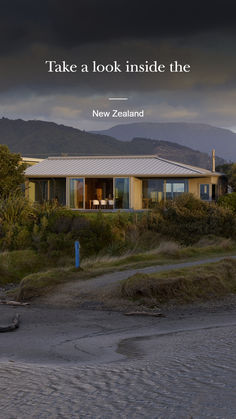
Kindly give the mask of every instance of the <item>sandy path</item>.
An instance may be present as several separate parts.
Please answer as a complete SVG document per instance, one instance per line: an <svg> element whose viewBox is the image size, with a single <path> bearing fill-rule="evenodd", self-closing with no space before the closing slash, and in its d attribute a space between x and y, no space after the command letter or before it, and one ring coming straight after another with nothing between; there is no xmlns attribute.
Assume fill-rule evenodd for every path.
<svg viewBox="0 0 236 419"><path fill-rule="evenodd" d="M81 281L70 282L58 287L54 293L41 299L41 302L56 305L77 305L85 304L85 307L91 307L98 308L99 305L98 301L102 302L106 298L107 294L111 297L111 294L115 295L115 291L120 282L121 281L137 273L144 273L163 272L168 270L188 267L215 262L222 260L227 256L223 256L195 261L180 263L158 266L159 265L140 268L132 269L110 273L87 280ZM109 307L120 305L120 301L112 301ZM229 256L232 258L236 258L236 256Z"/></svg>

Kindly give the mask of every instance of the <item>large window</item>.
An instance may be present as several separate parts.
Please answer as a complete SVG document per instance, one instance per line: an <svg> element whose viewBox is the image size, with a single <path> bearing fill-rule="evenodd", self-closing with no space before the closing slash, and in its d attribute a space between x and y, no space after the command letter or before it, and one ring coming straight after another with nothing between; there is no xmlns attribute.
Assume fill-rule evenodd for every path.
<svg viewBox="0 0 236 419"><path fill-rule="evenodd" d="M35 201L41 203L45 202L49 200L49 180L35 180Z"/></svg>
<svg viewBox="0 0 236 419"><path fill-rule="evenodd" d="M70 208L75 209L83 209L84 193L84 182L83 178L78 178L80 179L70 179Z"/></svg>
<svg viewBox="0 0 236 419"><path fill-rule="evenodd" d="M162 179L143 179L142 186L143 204L143 208L152 208L156 206L157 202L161 201L163 198L164 184L164 180Z"/></svg>
<svg viewBox="0 0 236 419"><path fill-rule="evenodd" d="M172 179L174 180L167 180L166 183L166 199L173 199L179 196L184 193L188 192L188 181L186 180L178 180Z"/></svg>
<svg viewBox="0 0 236 419"><path fill-rule="evenodd" d="M58 178L56 179L51 179L50 182L50 201L52 201L56 202L61 205L66 205L66 179Z"/></svg>
<svg viewBox="0 0 236 419"><path fill-rule="evenodd" d="M115 208L120 209L128 209L129 207L129 178L115 178L114 183L115 181Z"/></svg>

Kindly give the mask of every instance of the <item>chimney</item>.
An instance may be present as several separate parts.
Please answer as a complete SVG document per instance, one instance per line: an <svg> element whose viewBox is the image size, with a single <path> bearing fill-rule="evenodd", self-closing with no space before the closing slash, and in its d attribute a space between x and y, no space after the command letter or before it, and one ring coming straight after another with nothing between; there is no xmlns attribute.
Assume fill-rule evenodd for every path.
<svg viewBox="0 0 236 419"><path fill-rule="evenodd" d="M212 172L215 172L215 149L212 149Z"/></svg>

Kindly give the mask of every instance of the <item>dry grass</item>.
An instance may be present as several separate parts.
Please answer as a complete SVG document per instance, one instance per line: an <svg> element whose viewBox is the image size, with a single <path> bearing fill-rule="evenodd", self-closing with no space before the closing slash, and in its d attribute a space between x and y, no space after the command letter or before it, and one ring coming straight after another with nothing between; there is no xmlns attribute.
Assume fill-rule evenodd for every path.
<svg viewBox="0 0 236 419"><path fill-rule="evenodd" d="M225 254L231 254L236 248L236 244L231 239L219 238L214 237L205 242L200 242L195 246L182 247L174 241L162 241L158 247L142 253L135 253L130 251L121 256L113 256L105 255L86 259L82 261L81 267L86 270L95 270L102 267L105 269L113 268L114 269L125 269L134 267L143 267L156 264L159 265L170 263L176 260L180 260L184 261L190 259L194 260L200 257L203 258Z"/></svg>
<svg viewBox="0 0 236 419"><path fill-rule="evenodd" d="M49 258L47 255L39 254L32 250L17 250L15 251L7 251L0 254L0 286L5 284L12 283L16 284L20 282L24 277L30 274L39 272L43 272L49 269L53 269L56 263L58 267L70 266L72 260L71 258L61 257L57 259L53 258Z"/></svg>
<svg viewBox="0 0 236 419"><path fill-rule="evenodd" d="M32 272L36 272L42 269L43 265L42 260L34 251L28 250L21 251L4 252L0 254L0 285L10 283L8 282L16 283L20 282L22 278Z"/></svg>
<svg viewBox="0 0 236 419"><path fill-rule="evenodd" d="M121 256L100 255L82 260L81 266L83 270L95 276L100 273L116 270L121 270L136 267L143 267L151 265L161 265L171 263L176 260L180 261L215 256L223 254L228 256L236 249L236 245L232 240L228 239L204 238L196 246L182 247L173 241L162 241L157 247L145 252L137 253L130 251ZM26 276L32 273L42 272L51 269L53 270L55 266L64 268L65 267L73 269L73 258L60 256L52 258L47 257L47 255L39 254L31 250L21 250L17 251L0 253L0 284L6 284L10 282L17 283Z"/></svg>
<svg viewBox="0 0 236 419"><path fill-rule="evenodd" d="M214 236L206 236L199 240L194 247L198 248L213 247L219 248L219 247L223 250L227 250L231 249L234 245L234 242L229 238L217 238Z"/></svg>
<svg viewBox="0 0 236 419"><path fill-rule="evenodd" d="M70 268L59 268L55 269L52 269L44 272L40 272L29 275L24 278L21 282L19 288L15 292L15 296L16 300L21 301L27 301L47 294L54 290L57 286L66 282L69 280L78 279L79 273L72 273Z"/></svg>
<svg viewBox="0 0 236 419"><path fill-rule="evenodd" d="M11 252L4 256L0 255L0 284L1 282L1 269L5 271L3 276L5 283L13 282L21 284L16 292L19 299L27 300L35 297L45 295L53 290L59 284L76 280L84 280L108 273L128 269L140 268L152 265L161 265L170 264L177 260L182 262L217 256L223 254L231 254L235 247L235 242L227 241L227 247L222 247L221 242L205 247L181 247L173 242L163 242L157 248L147 252L137 254L129 253L119 257L109 256L100 256L83 260L81 266L82 270L78 271L71 264L69 260L67 266L62 266L55 268L55 263L49 265L44 260L34 253L30 254L24 253L28 251L16 252ZM7 267L1 263L1 256L2 260L11 260Z"/></svg>
<svg viewBox="0 0 236 419"><path fill-rule="evenodd" d="M121 288L121 296L137 300L143 300L144 303L148 301L161 303L165 303L173 300L181 302L187 302L194 301L198 299L209 299L236 292L236 261L232 259L223 259L222 261L215 263L197 266L194 267L167 271L162 273L152 274L137 274L132 276L123 282Z"/></svg>

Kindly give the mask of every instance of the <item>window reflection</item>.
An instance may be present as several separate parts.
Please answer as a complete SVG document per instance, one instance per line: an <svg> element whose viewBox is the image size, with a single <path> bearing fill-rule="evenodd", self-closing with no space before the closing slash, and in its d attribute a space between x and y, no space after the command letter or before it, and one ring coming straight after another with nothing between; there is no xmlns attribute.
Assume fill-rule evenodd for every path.
<svg viewBox="0 0 236 419"><path fill-rule="evenodd" d="M209 190L209 184L201 184L200 187L200 199L204 200L208 200L210 199Z"/></svg>
<svg viewBox="0 0 236 419"><path fill-rule="evenodd" d="M120 209L128 209L129 207L129 178L115 178L115 208Z"/></svg>
<svg viewBox="0 0 236 419"><path fill-rule="evenodd" d="M166 199L173 199L179 196L184 193L188 192L188 180L180 181L179 182L174 180L172 181L168 181L166 184Z"/></svg>
<svg viewBox="0 0 236 419"><path fill-rule="evenodd" d="M77 209L82 209L83 207L83 189L84 191L83 184L83 178L78 178L80 179L70 179L70 208Z"/></svg>
<svg viewBox="0 0 236 419"><path fill-rule="evenodd" d="M164 181L163 179L143 179L142 189L143 197L143 208L152 208L156 206L158 202L159 202L163 199Z"/></svg>

